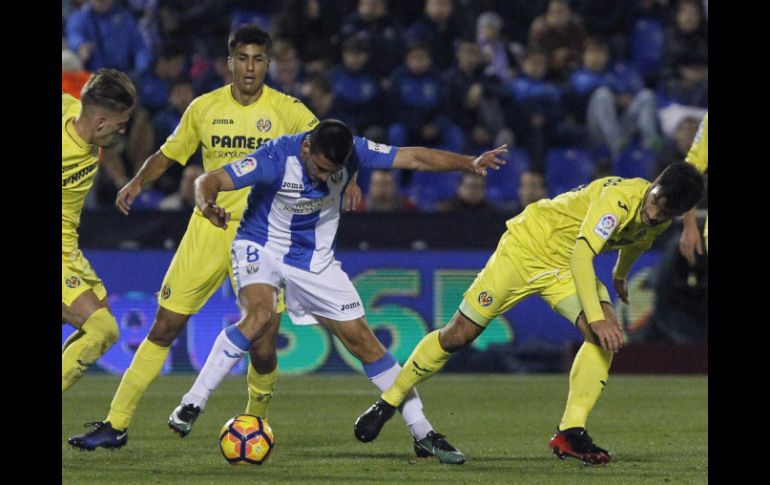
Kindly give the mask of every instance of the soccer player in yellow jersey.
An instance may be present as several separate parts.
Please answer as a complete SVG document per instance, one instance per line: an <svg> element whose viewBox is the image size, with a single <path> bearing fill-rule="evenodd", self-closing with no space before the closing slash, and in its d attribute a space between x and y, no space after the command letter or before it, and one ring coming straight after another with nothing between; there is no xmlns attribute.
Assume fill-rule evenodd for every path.
<svg viewBox="0 0 770 485"><path fill-rule="evenodd" d="M613 285L621 301L628 302L627 274L633 263L670 224L673 218L683 214L696 205L703 193L703 178L692 165L678 161L670 165L653 183L637 178L605 177L551 199L544 199L529 205L521 214L507 221L507 232L503 235L495 252L465 294L458 310L444 328L429 333L416 347L390 388L384 391L380 399L356 420L354 431L360 441L372 441L412 387L439 371L453 353L474 340L493 319L531 295L538 294L558 313L574 323L586 339L575 358L570 375L570 390L563 419L549 445L560 458L573 457L591 464L603 464L610 461L610 453L593 444L585 428L587 418L607 381L613 355L623 345L623 335L616 318L608 291L595 275L592 259L600 252L619 249L619 255L613 271Z"/></svg>
<svg viewBox="0 0 770 485"><path fill-rule="evenodd" d="M681 254L686 258L691 265L695 265L695 251L699 255L703 255L703 246L697 225L695 209L693 209L683 216L683 231L680 237L679 246ZM706 173L708 169L708 112L701 123L688 153L686 157L686 161L694 165L700 173ZM708 251L708 220L707 218L704 230L703 239L705 243L706 251Z"/></svg>
<svg viewBox="0 0 770 485"><path fill-rule="evenodd" d="M270 35L254 25L243 25L234 31L228 42L228 66L234 82L199 97L189 105L176 129L156 153L150 156L132 180L119 191L116 201L117 208L127 216L131 205L143 188L153 183L174 163L185 164L200 144L205 172L211 172L254 151L263 143L271 139L312 129L319 122L303 103L264 84L269 64ZM159 307L148 335L139 347L114 396L108 416L87 433L70 438L69 443L77 448L122 447L127 440L125 431L145 390L159 374L173 342L193 314L197 313L229 275L232 284L231 247L248 195L248 188L239 191L220 194L217 203L231 212L234 222L226 232L215 228L195 208L186 232L166 273L158 297ZM280 315L276 315L272 333L251 349L251 364L248 370L248 396L247 413L265 417L277 375L276 340ZM355 197L346 201L346 206L357 204L360 192L357 186L353 189ZM189 431L173 428L183 436ZM193 414L181 418L195 419Z"/></svg>
<svg viewBox="0 0 770 485"><path fill-rule="evenodd" d="M62 393L75 383L91 365L117 341L119 334L118 325L108 306L105 287L79 249L77 231L83 206L98 169L99 149L110 145L118 134L123 134L135 104L136 90L129 78L122 72L112 69L102 69L91 76L81 91L81 101L68 94L62 94L62 320L78 328L66 341L62 350Z"/></svg>

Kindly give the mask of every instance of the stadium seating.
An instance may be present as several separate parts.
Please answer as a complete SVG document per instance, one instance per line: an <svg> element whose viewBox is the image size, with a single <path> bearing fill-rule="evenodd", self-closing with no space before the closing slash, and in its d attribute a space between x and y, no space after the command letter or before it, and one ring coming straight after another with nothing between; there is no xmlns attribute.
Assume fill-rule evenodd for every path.
<svg viewBox="0 0 770 485"><path fill-rule="evenodd" d="M491 171L487 179L487 200L493 202L506 202L516 200L518 190L520 174L531 167L530 160L526 151L521 148L511 148L503 158L508 162L498 171Z"/></svg>
<svg viewBox="0 0 770 485"><path fill-rule="evenodd" d="M657 155L653 152L640 147L636 145L632 145L623 150L613 162L612 173L621 177L630 178L640 177L649 180L653 177Z"/></svg>
<svg viewBox="0 0 770 485"><path fill-rule="evenodd" d="M578 186L587 183L591 180L595 167L595 163L588 151L578 148L555 148L549 150L546 155L546 179L551 197L573 189Z"/></svg>

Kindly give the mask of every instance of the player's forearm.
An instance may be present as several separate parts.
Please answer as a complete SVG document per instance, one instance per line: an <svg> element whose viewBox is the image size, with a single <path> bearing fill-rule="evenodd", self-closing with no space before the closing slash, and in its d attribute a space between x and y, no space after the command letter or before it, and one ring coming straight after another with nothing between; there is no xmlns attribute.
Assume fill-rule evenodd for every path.
<svg viewBox="0 0 770 485"><path fill-rule="evenodd" d="M604 320L604 316L596 287L596 276L593 265L594 254L586 241L579 239L576 244L570 259L570 268L579 299L587 320L589 324L596 321Z"/></svg>
<svg viewBox="0 0 770 485"><path fill-rule="evenodd" d="M691 210L684 214L682 218L683 228L686 229L694 229L697 233L697 223L696 208L692 208Z"/></svg>
<svg viewBox="0 0 770 485"><path fill-rule="evenodd" d="M143 189L153 183L159 178L176 162L168 158L159 150L158 150L146 160L135 176L133 177L132 182L138 182Z"/></svg>
<svg viewBox="0 0 770 485"><path fill-rule="evenodd" d="M198 208L203 211L207 205L215 202L218 194L221 190L221 187L216 176L211 173L205 173L197 178L194 183L195 201Z"/></svg>
<svg viewBox="0 0 770 485"><path fill-rule="evenodd" d="M613 269L613 278L625 279L634 263L635 263L644 250L629 246L619 250L618 258Z"/></svg>
<svg viewBox="0 0 770 485"><path fill-rule="evenodd" d="M475 157L457 154L452 152L421 147L404 147L399 149L393 164L394 168L402 168L421 171L441 171L472 170Z"/></svg>

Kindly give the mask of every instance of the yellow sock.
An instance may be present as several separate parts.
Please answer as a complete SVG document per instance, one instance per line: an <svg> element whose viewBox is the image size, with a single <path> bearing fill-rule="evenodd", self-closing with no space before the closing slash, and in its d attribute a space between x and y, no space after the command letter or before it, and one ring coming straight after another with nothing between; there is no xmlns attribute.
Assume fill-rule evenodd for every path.
<svg viewBox="0 0 770 485"><path fill-rule="evenodd" d="M435 330L424 337L419 343L402 368L393 384L381 396L385 401L395 406L400 406L409 391L420 382L424 381L441 369L449 359L451 354L443 349L439 342L439 330Z"/></svg>
<svg viewBox="0 0 770 485"><path fill-rule="evenodd" d="M128 427L138 404L142 396L152 381L159 375L171 347L161 347L145 338L137 350L130 366L125 372L112 401L110 411L106 419L115 429L122 430Z"/></svg>
<svg viewBox="0 0 770 485"><path fill-rule="evenodd" d="M248 403L246 409L246 414L252 414L266 419L268 406L273 395L274 386L278 376L278 366L272 371L266 374L261 374L256 371L252 365L249 365L247 374L248 388Z"/></svg>
<svg viewBox="0 0 770 485"><path fill-rule="evenodd" d="M90 365L95 362L117 341L119 334L117 322L107 308L99 308L84 323L80 332L75 333L80 335L68 338L62 351L62 393L80 379Z"/></svg>
<svg viewBox="0 0 770 485"><path fill-rule="evenodd" d="M581 427L585 428L588 415L595 405L607 381L609 370L613 357L613 353L591 343L584 342L577 354L573 363L570 374L570 388L565 411L558 429L563 430L575 427Z"/></svg>

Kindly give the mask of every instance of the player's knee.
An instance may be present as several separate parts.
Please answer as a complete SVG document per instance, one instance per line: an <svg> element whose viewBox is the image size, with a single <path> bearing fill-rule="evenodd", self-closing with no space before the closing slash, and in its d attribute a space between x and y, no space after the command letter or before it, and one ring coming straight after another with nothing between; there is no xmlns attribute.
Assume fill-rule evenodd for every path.
<svg viewBox="0 0 770 485"><path fill-rule="evenodd" d="M252 307L246 309L244 316L243 314L241 329L246 336L253 336L252 340L261 336L270 328L270 324L274 321L275 312L262 307Z"/></svg>

